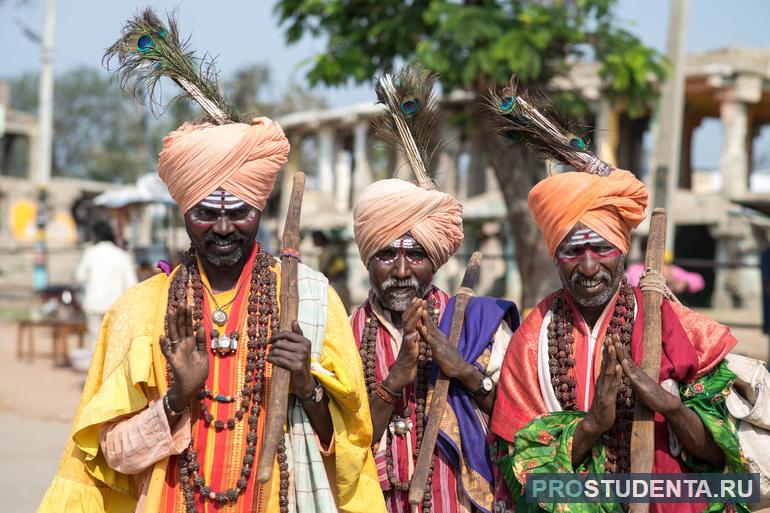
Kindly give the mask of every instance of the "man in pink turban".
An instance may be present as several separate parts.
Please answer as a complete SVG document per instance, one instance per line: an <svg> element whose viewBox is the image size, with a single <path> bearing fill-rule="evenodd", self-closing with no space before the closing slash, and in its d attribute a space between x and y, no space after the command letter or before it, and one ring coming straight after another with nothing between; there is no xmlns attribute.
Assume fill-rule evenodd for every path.
<svg viewBox="0 0 770 513"><path fill-rule="evenodd" d="M248 123L187 123L165 137L157 171L182 211L192 244L181 264L167 275L162 273L128 290L106 314L71 438L59 472L38 511L42 513L78 510L90 513L201 512L225 508L236 513L313 512L382 513L385 509L370 448L372 433L362 370L344 306L323 275L299 264L299 314L290 331L277 331L281 311L279 262L255 241L265 204L290 148L280 125L264 116ZM269 482L258 483L254 470L264 434L273 365L291 372L290 422Z"/></svg>
<svg viewBox="0 0 770 513"><path fill-rule="evenodd" d="M564 287L542 300L512 337L503 363L499 390L490 428L498 439L498 468L506 489L500 489L500 499L518 512L559 511L565 506L557 501L528 501L523 488L538 473L582 472L597 473L629 473L631 428L636 400L655 412L655 445L653 473L745 471L737 439L729 428L722 398L735 376L721 360L737 342L727 328L670 300L664 300L661 307L662 343L660 375L653 380L638 368L643 351L642 336L645 312L642 293L623 278L631 231L643 220L647 203L647 189L631 172L615 169L607 177L581 172L567 172L548 177L535 186L529 194L529 207L542 231ZM688 504L651 504L651 512L704 511L708 504L700 499ZM610 503L574 504L582 512L620 511L620 505Z"/></svg>
<svg viewBox="0 0 770 513"><path fill-rule="evenodd" d="M456 349L446 341L452 317L454 299L432 284L433 275L458 249L463 242L462 207L455 198L434 188L422 187L403 180L389 179L375 182L364 189L353 213L355 239L361 258L369 273L371 287L367 300L355 310L351 318L354 334L364 366L371 411L379 479L389 512L409 511L408 488L424 427L423 418L433 370L438 368L451 378L450 397L434 455L434 467L423 505L423 512L450 513L465 511L492 511L492 467L484 441L487 415L491 412L501 359L513 330L518 324L518 315L514 303L490 298L474 297L466 309L460 341Z"/></svg>

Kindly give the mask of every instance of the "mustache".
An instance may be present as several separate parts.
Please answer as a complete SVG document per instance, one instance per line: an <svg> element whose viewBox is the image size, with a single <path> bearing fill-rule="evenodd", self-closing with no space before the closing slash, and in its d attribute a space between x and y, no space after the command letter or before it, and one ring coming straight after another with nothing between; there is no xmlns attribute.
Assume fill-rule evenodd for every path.
<svg viewBox="0 0 770 513"><path fill-rule="evenodd" d="M394 278L390 278L386 280L382 283L381 288L384 291L394 288L412 288L416 292L419 288L419 282L416 277L412 276L412 277L405 279Z"/></svg>
<svg viewBox="0 0 770 513"><path fill-rule="evenodd" d="M245 238L240 233L236 232L230 234L224 237L218 235L212 232L208 232L203 239L203 243L207 245L213 244L222 245L226 245L232 243L242 242Z"/></svg>
<svg viewBox="0 0 770 513"><path fill-rule="evenodd" d="M593 280L603 281L608 284L611 282L612 278L611 274L607 270L601 269L597 273L590 277L585 275L581 272L577 270L570 276L570 281L571 285L576 286L580 280L586 279Z"/></svg>

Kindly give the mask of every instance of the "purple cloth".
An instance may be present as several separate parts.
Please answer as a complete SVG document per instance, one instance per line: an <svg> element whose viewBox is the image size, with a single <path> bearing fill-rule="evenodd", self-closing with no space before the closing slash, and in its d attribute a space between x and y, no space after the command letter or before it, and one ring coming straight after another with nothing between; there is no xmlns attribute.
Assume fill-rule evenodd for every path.
<svg viewBox="0 0 770 513"><path fill-rule="evenodd" d="M493 483L492 463L488 452L484 428L476 413L468 390L457 380L451 380L447 400L448 406L453 410L458 421L462 449L458 448L453 440L441 430L436 445L444 454L451 465L459 471L459 451L462 450L464 462L490 483ZM514 302L488 297L472 297L467 306L462 330L458 344L458 351L465 361L474 363L484 350L492 346L494 336L502 320L509 320L511 330L515 331L519 325L519 314ZM440 330L448 336L450 330L456 298L452 297L448 303L439 325ZM438 367L434 366L430 382L435 383ZM483 511L489 513L485 506L473 503Z"/></svg>
<svg viewBox="0 0 770 513"><path fill-rule="evenodd" d="M168 276L171 273L172 269L171 264L167 261L162 259L157 261L156 266L159 269L163 272Z"/></svg>

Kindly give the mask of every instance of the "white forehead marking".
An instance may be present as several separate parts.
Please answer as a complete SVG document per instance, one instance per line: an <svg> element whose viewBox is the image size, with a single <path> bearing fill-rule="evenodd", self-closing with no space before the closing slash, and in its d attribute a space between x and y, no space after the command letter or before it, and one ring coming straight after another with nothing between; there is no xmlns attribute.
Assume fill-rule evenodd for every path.
<svg viewBox="0 0 770 513"><path fill-rule="evenodd" d="M208 208L227 210L234 210L243 207L246 203L234 195L222 189L218 189L214 191L201 201L201 205Z"/></svg>
<svg viewBox="0 0 770 513"><path fill-rule="evenodd" d="M591 229L586 228L575 231L564 243L568 246L572 246L594 244L605 242L607 241L605 239Z"/></svg>
<svg viewBox="0 0 770 513"><path fill-rule="evenodd" d="M410 235L405 235L393 241L389 246L398 249L402 248L407 249L411 249L419 245Z"/></svg>

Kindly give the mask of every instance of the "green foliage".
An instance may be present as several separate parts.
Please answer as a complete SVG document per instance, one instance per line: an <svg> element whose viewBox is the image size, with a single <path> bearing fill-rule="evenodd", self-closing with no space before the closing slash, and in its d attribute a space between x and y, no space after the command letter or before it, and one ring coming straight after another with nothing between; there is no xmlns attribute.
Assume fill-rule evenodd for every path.
<svg viewBox="0 0 770 513"><path fill-rule="evenodd" d="M522 84L548 84L552 78L566 75L576 62L591 60L599 63L599 72L612 98L627 100L632 115L640 115L655 97L655 83L665 76L666 68L663 57L620 26L612 11L618 0L464 0L279 0L275 11L286 26L286 40L292 44L307 34L327 37L327 49L311 63L307 76L312 84L339 85L351 80L361 83L387 70L400 61L416 60L438 73L444 86L485 92L493 84L504 85L513 71L517 73Z"/></svg>

